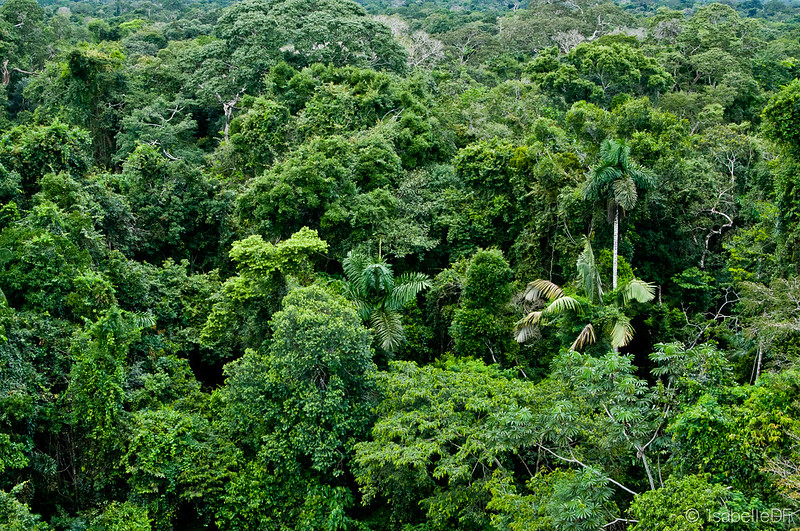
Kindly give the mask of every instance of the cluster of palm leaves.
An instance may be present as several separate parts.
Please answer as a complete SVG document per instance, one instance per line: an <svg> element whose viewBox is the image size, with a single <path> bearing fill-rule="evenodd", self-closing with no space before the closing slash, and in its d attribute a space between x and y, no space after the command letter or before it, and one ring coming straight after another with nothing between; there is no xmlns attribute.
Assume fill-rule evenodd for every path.
<svg viewBox="0 0 800 531"><path fill-rule="evenodd" d="M427 275L420 273L405 273L395 278L390 264L380 257L376 260L350 251L342 264L347 281L345 287L345 296L356 303L359 315L373 330L380 346L387 352L394 352L402 343L405 337L404 331L400 316L400 312L407 303L416 298L417 294L424 289L430 287L430 280Z"/></svg>
<svg viewBox="0 0 800 531"><path fill-rule="evenodd" d="M630 160L630 148L623 142L619 142L612 139L606 139L601 143L599 163L591 171L583 191L584 199L592 201L606 201L609 222L614 224L612 283L613 288L617 289L617 264L619 233L619 207L628 212L634 208L638 200L638 189L648 190L654 186L655 178L649 171Z"/></svg>
<svg viewBox="0 0 800 531"><path fill-rule="evenodd" d="M580 319L587 314L588 306L603 306L609 318L610 324L605 331L611 345L615 349L628 345L634 336L634 331L629 318L624 312L632 301L644 303L652 301L655 295L655 285L633 277L612 293L611 301L605 302L600 276L589 239L584 242L584 249L577 261L578 284L585 297L570 296L559 286L547 280L538 279L528 284L520 296L523 306L529 309L525 317L515 325L515 339L522 344L536 336L538 329L559 320L569 313ZM571 350L578 350L597 342L597 334L593 323L589 322L583 328L570 347Z"/></svg>

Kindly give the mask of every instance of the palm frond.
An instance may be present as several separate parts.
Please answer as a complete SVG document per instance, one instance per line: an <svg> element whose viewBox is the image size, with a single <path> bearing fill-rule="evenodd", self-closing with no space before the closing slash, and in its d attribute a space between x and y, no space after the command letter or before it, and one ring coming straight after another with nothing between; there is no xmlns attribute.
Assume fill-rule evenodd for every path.
<svg viewBox="0 0 800 531"><path fill-rule="evenodd" d="M515 324L514 333L515 338L518 343L524 343L533 337L539 326L546 324L542 317L542 311L535 311L529 313L522 319Z"/></svg>
<svg viewBox="0 0 800 531"><path fill-rule="evenodd" d="M625 166L628 164L628 160L630 148L623 141L619 141L612 139L606 139L601 143L600 150L600 160L604 163L620 166Z"/></svg>
<svg viewBox="0 0 800 531"><path fill-rule="evenodd" d="M616 167L606 164L602 164L592 170L584 186L583 193L584 199L597 201L607 197L614 182L622 176L622 172Z"/></svg>
<svg viewBox="0 0 800 531"><path fill-rule="evenodd" d="M577 261L576 265L578 273L578 279L588 299L593 303L601 302L603 294L601 278L598 270L596 266L595 259L589 238L584 237L584 249Z"/></svg>
<svg viewBox="0 0 800 531"><path fill-rule="evenodd" d="M633 278L623 287L622 292L623 302L626 306L632 299L642 303L650 302L655 298L656 285L637 278Z"/></svg>
<svg viewBox="0 0 800 531"><path fill-rule="evenodd" d="M356 309L360 319L364 322L368 320L372 311L372 305L359 293L354 285L348 283L344 285L343 294L347 299L351 301L356 305Z"/></svg>
<svg viewBox="0 0 800 531"><path fill-rule="evenodd" d="M592 324L588 323L581 331L573 343L570 347L570 350L579 350L590 344L594 344L596 341L596 337L594 329Z"/></svg>
<svg viewBox="0 0 800 531"><path fill-rule="evenodd" d="M542 320L542 311L534 311L529 313L522 319L516 323L515 328L528 327L534 327L540 324Z"/></svg>
<svg viewBox="0 0 800 531"><path fill-rule="evenodd" d="M369 263L368 259L360 254L349 251L343 262L343 269L348 282L354 287L356 291L362 295L366 293L366 279L364 275L364 271Z"/></svg>
<svg viewBox="0 0 800 531"><path fill-rule="evenodd" d="M579 314L583 314L581 304L573 297L565 295L555 300L545 308L542 311L543 316L558 315L566 312L567 311L574 311Z"/></svg>
<svg viewBox="0 0 800 531"><path fill-rule="evenodd" d="M369 294L381 296L388 296L394 288L394 282L393 273L390 265L382 261L381 262L370 264L365 267L362 274L364 278L365 290L365 295Z"/></svg>
<svg viewBox="0 0 800 531"><path fill-rule="evenodd" d="M624 177L615 181L613 185L614 200L625 210L630 210L634 208L638 199L638 194L635 183L631 177Z"/></svg>
<svg viewBox="0 0 800 531"><path fill-rule="evenodd" d="M370 323L382 348L388 352L394 352L400 345L403 341L405 337L403 327L398 313L381 309L375 309L370 316Z"/></svg>
<svg viewBox="0 0 800 531"><path fill-rule="evenodd" d="M628 171L628 174L632 179L637 187L644 190L648 190L654 188L656 183L656 179L655 175L646 169L636 164L632 164Z"/></svg>
<svg viewBox="0 0 800 531"><path fill-rule="evenodd" d="M516 326L514 329L514 336L515 340L519 343L524 343L535 337L539 327L533 326Z"/></svg>
<svg viewBox="0 0 800 531"><path fill-rule="evenodd" d="M603 161L608 161L613 160L615 153L619 146L620 145L611 139L604 139L601 143L599 153L600 159Z"/></svg>
<svg viewBox="0 0 800 531"><path fill-rule="evenodd" d="M560 297L564 296L563 290L559 286L552 282L542 279L538 279L529 283L523 293L524 299L530 302L542 299L552 301Z"/></svg>
<svg viewBox="0 0 800 531"><path fill-rule="evenodd" d="M622 140L617 143L617 148L615 154L615 160L618 165L623 168L627 169L630 165L629 159L630 149Z"/></svg>
<svg viewBox="0 0 800 531"><path fill-rule="evenodd" d="M631 326L629 318L623 315L620 315L612 327L611 332L611 343L612 347L617 348L623 347L627 345L633 337L634 333L633 327Z"/></svg>
<svg viewBox="0 0 800 531"><path fill-rule="evenodd" d="M140 330L151 328L155 326L156 322L155 318L149 313L136 313L133 317L133 323L134 327ZM5 297L4 293L2 297Z"/></svg>
<svg viewBox="0 0 800 531"><path fill-rule="evenodd" d="M431 286L431 281L429 277L422 273L405 273L398 278L395 282L395 286L387 298L385 304L386 308L392 310L398 310L416 297L419 292Z"/></svg>

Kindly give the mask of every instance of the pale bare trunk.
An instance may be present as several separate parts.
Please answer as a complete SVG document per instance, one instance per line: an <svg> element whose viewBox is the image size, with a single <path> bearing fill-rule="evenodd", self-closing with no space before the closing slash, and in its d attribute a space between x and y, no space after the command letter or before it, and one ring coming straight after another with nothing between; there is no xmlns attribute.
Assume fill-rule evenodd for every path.
<svg viewBox="0 0 800 531"><path fill-rule="evenodd" d="M617 290L618 278L618 249L619 227L619 205L615 203L614 233L613 242L613 254L612 277L613 290ZM612 347L615 353L619 351L618 347Z"/></svg>
<svg viewBox="0 0 800 531"><path fill-rule="evenodd" d="M656 489L653 477L645 454L643 450L639 449L641 452L642 459L649 482L651 490L655 490Z"/></svg>
<svg viewBox="0 0 800 531"><path fill-rule="evenodd" d="M757 381L760 375L763 355L763 349L762 345L759 344L758 351L757 368L756 370L755 381Z"/></svg>
<svg viewBox="0 0 800 531"><path fill-rule="evenodd" d="M613 255L612 278L612 287L615 291L617 288L618 266L618 249L619 227L619 206L615 204L614 234L613 239Z"/></svg>

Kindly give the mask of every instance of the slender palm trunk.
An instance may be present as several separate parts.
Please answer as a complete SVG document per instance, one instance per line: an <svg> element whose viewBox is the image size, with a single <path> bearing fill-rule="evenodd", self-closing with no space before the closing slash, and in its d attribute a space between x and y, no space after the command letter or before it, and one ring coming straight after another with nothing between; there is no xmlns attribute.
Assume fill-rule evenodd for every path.
<svg viewBox="0 0 800 531"><path fill-rule="evenodd" d="M615 202L614 236L613 237L613 255L612 278L612 287L615 291L617 288L618 266L618 249L619 227L619 206Z"/></svg>
<svg viewBox="0 0 800 531"><path fill-rule="evenodd" d="M619 206L615 201L614 235L613 240L613 251L612 280L613 290L617 290L618 278L618 249L619 227ZM612 347L615 353L619 351L618 347Z"/></svg>

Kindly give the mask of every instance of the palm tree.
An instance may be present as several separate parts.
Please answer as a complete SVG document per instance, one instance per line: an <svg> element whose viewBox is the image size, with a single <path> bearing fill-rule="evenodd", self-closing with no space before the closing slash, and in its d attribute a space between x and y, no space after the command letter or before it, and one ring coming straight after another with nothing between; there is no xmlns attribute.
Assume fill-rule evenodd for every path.
<svg viewBox="0 0 800 531"><path fill-rule="evenodd" d="M404 332L399 313L405 304L414 299L421 290L430 287L430 280L427 275L420 273L406 273L395 279L390 265L380 255L377 261L350 251L344 261L343 267L347 280L345 287L345 295L356 303L359 315L364 322L369 324L374 331L381 347L388 352L394 352L404 339Z"/></svg>
<svg viewBox="0 0 800 531"><path fill-rule="evenodd" d="M634 277L618 290L613 292L614 298L609 305L604 305L602 285L590 241L586 237L583 251L577 260L578 282L585 295L584 301L577 297L567 295L562 288L547 280L539 279L529 283L521 295L524 304L532 309L515 325L515 338L520 344L532 338L539 327L545 326L572 312L577 317L582 317L586 314L585 306L603 307L611 323L607 330L611 345L614 350L629 344L634 334L634 329L624 311L633 300L644 303L653 300L656 286ZM593 324L589 322L584 327L570 346L570 350L578 350L598 341Z"/></svg>
<svg viewBox="0 0 800 531"><path fill-rule="evenodd" d="M629 156L630 148L623 142L618 142L611 139L607 139L602 142L600 149L600 163L592 169L584 189L584 199L595 201L606 201L610 221L613 213L614 236L613 245L612 290L617 288L617 266L619 231L619 211L620 207L625 211L633 210L638 200L638 189L648 189L654 186L654 176L648 171L630 160Z"/></svg>

